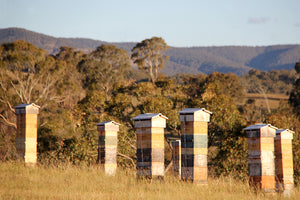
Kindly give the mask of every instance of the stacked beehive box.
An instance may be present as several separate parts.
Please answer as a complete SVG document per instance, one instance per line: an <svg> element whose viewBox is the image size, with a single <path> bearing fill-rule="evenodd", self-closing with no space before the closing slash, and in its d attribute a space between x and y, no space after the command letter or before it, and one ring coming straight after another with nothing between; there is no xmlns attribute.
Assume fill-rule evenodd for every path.
<svg viewBox="0 0 300 200"><path fill-rule="evenodd" d="M25 164L33 165L36 164L37 160L37 116L39 112L40 107L34 104L22 104L17 106L16 105L15 109L17 116L17 129L16 144L16 148L19 158L25 162Z"/></svg>
<svg viewBox="0 0 300 200"><path fill-rule="evenodd" d="M157 114L153 114L147 113L149 114L141 114L133 118L135 125L137 137L137 177L145 176L151 178L163 178L164 174L164 129L166 126L166 121L168 118L159 113Z"/></svg>
<svg viewBox="0 0 300 200"><path fill-rule="evenodd" d="M252 125L244 129L246 133L246 136L248 140L248 161L250 180L250 184L256 187L261 189L266 192L275 192L275 171L274 148L274 138L276 134L276 130L277 128L268 124L255 124L257 125Z"/></svg>
<svg viewBox="0 0 300 200"><path fill-rule="evenodd" d="M188 108L179 112L180 116L181 126L181 176L182 180L190 180L196 183L207 183L207 164L208 142L208 123L210 120L210 116L212 113L203 108Z"/></svg>
<svg viewBox="0 0 300 200"><path fill-rule="evenodd" d="M173 150L172 151L173 167L173 173L175 177L177 177L181 178L181 140L175 140L177 141L172 141L172 146Z"/></svg>
<svg viewBox="0 0 300 200"><path fill-rule="evenodd" d="M275 144L275 157L276 155L275 161L276 171L275 169L276 175L276 188L280 190L284 190L284 193L288 193L292 190L294 186L293 173L293 161L292 144L293 134L294 132L287 129L280 129L276 131Z"/></svg>
<svg viewBox="0 0 300 200"><path fill-rule="evenodd" d="M119 129L120 124L117 123L113 121L106 121L97 124L98 136L99 137L98 144L98 161L100 165L100 166L103 170L104 168L105 174L110 175L114 175L116 171L117 167L117 147L118 139L117 137Z"/></svg>

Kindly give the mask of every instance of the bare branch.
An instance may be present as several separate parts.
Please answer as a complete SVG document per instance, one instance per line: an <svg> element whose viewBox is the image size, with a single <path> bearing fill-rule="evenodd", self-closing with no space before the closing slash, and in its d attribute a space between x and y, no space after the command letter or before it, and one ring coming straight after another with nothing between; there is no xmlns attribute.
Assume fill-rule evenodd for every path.
<svg viewBox="0 0 300 200"><path fill-rule="evenodd" d="M47 95L50 89L55 83L57 80L57 78L55 78L52 80L50 80L50 75L49 73L45 81L45 85L43 90L40 94L38 98L36 100L37 103L42 97L48 96Z"/></svg>
<svg viewBox="0 0 300 200"><path fill-rule="evenodd" d="M10 102L7 101L7 104L12 112L15 114L16 114L15 110L10 103Z"/></svg>
<svg viewBox="0 0 300 200"><path fill-rule="evenodd" d="M165 169L164 173L166 173L168 170L169 172L169 170L173 164L173 159L171 159L170 163L168 165Z"/></svg>
<svg viewBox="0 0 300 200"><path fill-rule="evenodd" d="M121 153L117 152L117 156L118 155L125 158L130 160L133 165L134 167L135 165L133 158L130 157Z"/></svg>
<svg viewBox="0 0 300 200"><path fill-rule="evenodd" d="M38 126L42 127L44 126L49 122L43 122L43 123Z"/></svg>
<svg viewBox="0 0 300 200"><path fill-rule="evenodd" d="M166 135L164 138L168 145L171 150L173 150L173 147L172 146L167 139Z"/></svg>
<svg viewBox="0 0 300 200"><path fill-rule="evenodd" d="M0 113L0 117L3 119L6 124L12 127L16 130L17 130L17 125L14 123L10 122L1 114Z"/></svg>
<svg viewBox="0 0 300 200"><path fill-rule="evenodd" d="M127 136L125 136L129 141L127 141L130 146L134 149L136 150L137 149L136 146L133 145L130 141L133 141Z"/></svg>
<svg viewBox="0 0 300 200"><path fill-rule="evenodd" d="M13 82L11 80L11 84L15 90L15 91L21 100L21 102L24 102L22 94L20 93Z"/></svg>
<svg viewBox="0 0 300 200"><path fill-rule="evenodd" d="M168 166L166 167L165 172L165 173L170 169L173 164L173 158L172 158ZM173 150L173 148L171 144L169 142L165 136L164 138L168 145L171 150Z"/></svg>

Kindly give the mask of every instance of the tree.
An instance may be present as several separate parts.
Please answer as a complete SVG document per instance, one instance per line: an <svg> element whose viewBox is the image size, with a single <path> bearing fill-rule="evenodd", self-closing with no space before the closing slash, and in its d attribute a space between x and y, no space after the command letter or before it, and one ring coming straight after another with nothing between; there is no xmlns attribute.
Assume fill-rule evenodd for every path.
<svg viewBox="0 0 300 200"><path fill-rule="evenodd" d="M51 101L57 103L61 103L65 101L67 97L64 90L67 88L70 89L74 88L78 83L78 80L73 80L69 75L65 77L69 70L65 62L57 60L52 56L48 55L46 51L40 49L29 43L22 41L16 41L15 43L3 44L0 63L1 68L0 75L0 87L7 95L9 91L19 99L16 103L35 103L44 107ZM1 95L1 102L9 99L8 95L5 100ZM72 72L76 74L76 71ZM75 81L77 84L74 84ZM71 83L72 79L73 83Z"/></svg>
<svg viewBox="0 0 300 200"><path fill-rule="evenodd" d="M130 59L127 51L120 49L113 45L102 45L95 50L79 63L78 67L80 72L84 74L83 82L85 87L91 90L102 89L107 95L113 87L114 82L123 80L126 74L130 67Z"/></svg>
<svg viewBox="0 0 300 200"><path fill-rule="evenodd" d="M239 136L240 137L229 137L221 141L219 145L218 146L217 152L215 157L212 157L210 162L209 163L214 170L213 171L217 177L221 175L225 176L230 175L234 177L245 181L248 177L248 151L247 138Z"/></svg>
<svg viewBox="0 0 300 200"><path fill-rule="evenodd" d="M64 107L73 108L76 106L77 102L83 98L85 94L85 92L82 86L81 79L82 81L82 75L78 72L77 67L78 63L83 59L84 54L80 51L76 51L72 48L66 47L61 47L60 50L54 57L59 64L61 65L64 70L63 72L63 76L61 78L59 83L57 83L56 87L60 89L59 92L65 96L65 100Z"/></svg>
<svg viewBox="0 0 300 200"><path fill-rule="evenodd" d="M13 106L23 103L35 103L41 106L42 110L47 110L47 112L41 112L39 119L40 124L39 129L40 134L42 129L51 129L49 132L57 134L58 130L64 134L73 131L73 125L71 115L69 111L63 110L63 106L67 100L69 103L71 99L76 99L75 105L79 99L75 88L81 88L80 81L80 79L73 78L74 74L78 74L76 68L70 69L64 60L56 60L54 56L49 55L46 51L38 48L31 44L24 41L17 41L13 43L7 43L0 46L0 122L1 126L0 133L0 137L4 138L6 144L11 144L7 141L14 136L16 128L15 113ZM0 153L5 157L10 154ZM0 143L0 152L2 148Z"/></svg>
<svg viewBox="0 0 300 200"><path fill-rule="evenodd" d="M56 95L50 91L55 89L55 85L58 79L59 75L52 76L52 74L58 71L54 59L48 55L46 51L40 49L29 43L22 41L18 41L11 43L3 44L0 49L1 53L0 64L0 105L6 108L0 115L3 122L10 126L17 127L13 121L15 119L10 119L8 112L14 112L13 106L22 103L31 103L42 104L40 103L43 99L56 98Z"/></svg>
<svg viewBox="0 0 300 200"><path fill-rule="evenodd" d="M239 102L240 98L244 96L244 89L240 82L239 78L235 75L232 73L225 74L217 72L213 72L213 73L207 76L204 84L203 87L202 99L205 100L209 99L214 96L223 94L228 96Z"/></svg>
<svg viewBox="0 0 300 200"><path fill-rule="evenodd" d="M294 111L299 117L300 115L300 105L299 107L300 103L300 78L298 78L294 84L294 86L291 93L290 94L289 100L290 106L291 104L294 109ZM300 63L298 63L300 62L296 63L295 67L298 77L300 74Z"/></svg>
<svg viewBox="0 0 300 200"><path fill-rule="evenodd" d="M139 69L147 71L149 74L152 82L155 83L158 77L158 71L164 67L165 60L169 58L168 57L161 54L166 51L169 47L162 38L158 37L153 37L150 39L146 39L136 44L136 45L132 50L132 54L131 58L132 58L135 64L137 64L137 65Z"/></svg>

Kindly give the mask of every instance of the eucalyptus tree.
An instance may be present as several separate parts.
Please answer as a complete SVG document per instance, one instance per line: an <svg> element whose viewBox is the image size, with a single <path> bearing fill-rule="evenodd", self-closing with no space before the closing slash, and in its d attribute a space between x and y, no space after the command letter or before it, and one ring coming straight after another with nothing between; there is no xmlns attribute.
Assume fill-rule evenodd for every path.
<svg viewBox="0 0 300 200"><path fill-rule="evenodd" d="M166 44L166 43L163 38L159 37L153 37L150 39L146 39L136 44L136 45L132 50L132 54L131 58L132 58L135 64L137 64L137 65L139 69L147 71L149 74L152 82L155 83L158 77L158 72L165 66L165 62L168 58L169 57L162 54L170 47Z"/></svg>
<svg viewBox="0 0 300 200"><path fill-rule="evenodd" d="M70 88L70 77L65 77L65 74L69 71L65 62L56 59L45 51L31 44L24 41L15 41L17 42L4 44L2 44L0 66L1 66L0 89L7 94L11 92L15 103L35 103L45 107L49 101L60 103L64 101L66 97L64 91L66 87ZM0 96L1 102L5 101L7 102L9 97Z"/></svg>
<svg viewBox="0 0 300 200"><path fill-rule="evenodd" d="M88 55L78 64L78 68L80 72L84 74L83 81L85 87L91 90L100 89L107 94L112 90L113 84L117 81L122 81L130 67L130 58L128 52L122 49L117 48L115 45L102 45Z"/></svg>
<svg viewBox="0 0 300 200"><path fill-rule="evenodd" d="M19 104L23 104L34 103L40 105L43 111L39 116L39 120L40 124L39 128L46 128L45 124L50 127L49 123L53 125L52 127L59 127L58 123L54 123L55 120L60 120L61 127L65 128L66 120L65 116L56 114L61 111L62 105L69 103L69 99L74 99L75 92L74 88L78 86L79 79L75 80L69 75L71 74L67 64L65 61L56 59L54 56L50 55L44 50L24 41L18 41L11 43L5 43L0 46L0 130L0 134L6 141L8 137L12 139L16 129L15 111L13 107ZM72 69L72 74L76 74L76 67L74 72ZM58 130L58 128L52 128L54 133L54 129ZM60 130L66 132L64 128ZM2 149L0 143L0 151Z"/></svg>
<svg viewBox="0 0 300 200"><path fill-rule="evenodd" d="M48 55L46 51L38 48L31 44L24 41L15 41L17 42L4 44L1 46L0 69L0 107L2 107L3 111L0 116L6 125L14 126L12 122L11 124L7 112L9 111L14 113L13 106L22 103L35 103L45 107L47 101L55 101L62 102L62 96L57 94L56 85L59 81L62 73L62 68L56 63L54 58Z"/></svg>

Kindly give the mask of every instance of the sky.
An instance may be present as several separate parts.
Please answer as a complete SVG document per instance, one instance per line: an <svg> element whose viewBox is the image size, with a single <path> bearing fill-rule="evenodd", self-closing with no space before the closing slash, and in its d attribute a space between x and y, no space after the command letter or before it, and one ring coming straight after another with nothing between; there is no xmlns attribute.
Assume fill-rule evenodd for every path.
<svg viewBox="0 0 300 200"><path fill-rule="evenodd" d="M207 46L261 46L283 44L300 44L300 0L146 0L25 0L0 0L0 28L18 27L56 37L87 38L111 42L139 42L145 39L155 36L163 38L169 46L178 47Z"/></svg>

